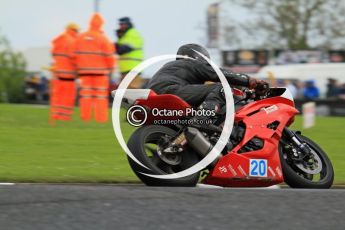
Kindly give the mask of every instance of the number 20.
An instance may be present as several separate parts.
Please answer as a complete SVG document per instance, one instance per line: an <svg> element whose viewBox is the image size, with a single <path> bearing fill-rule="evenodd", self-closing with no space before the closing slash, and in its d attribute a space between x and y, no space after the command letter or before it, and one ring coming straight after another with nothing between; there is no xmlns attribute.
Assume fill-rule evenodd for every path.
<svg viewBox="0 0 345 230"><path fill-rule="evenodd" d="M266 176L266 162L263 160L258 160L260 161L254 160L252 160L250 164L251 164L252 168L250 174L250 175L255 176Z"/></svg>

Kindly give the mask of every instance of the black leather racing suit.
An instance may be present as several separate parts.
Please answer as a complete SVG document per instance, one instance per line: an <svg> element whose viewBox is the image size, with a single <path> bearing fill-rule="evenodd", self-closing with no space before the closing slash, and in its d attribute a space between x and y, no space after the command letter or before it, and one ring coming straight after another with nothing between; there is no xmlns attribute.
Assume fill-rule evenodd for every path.
<svg viewBox="0 0 345 230"><path fill-rule="evenodd" d="M196 107L202 104L202 108L209 109L222 108L225 104L225 99L223 94L222 96L222 86L217 74L210 65L202 62L190 59L182 59L167 63L159 70L157 72L149 82L148 87L158 94L173 94L178 96L183 99L191 105ZM221 70L228 81L230 85L249 86L249 78L247 75L235 73L221 68ZM218 82L214 84L203 84L207 81Z"/></svg>

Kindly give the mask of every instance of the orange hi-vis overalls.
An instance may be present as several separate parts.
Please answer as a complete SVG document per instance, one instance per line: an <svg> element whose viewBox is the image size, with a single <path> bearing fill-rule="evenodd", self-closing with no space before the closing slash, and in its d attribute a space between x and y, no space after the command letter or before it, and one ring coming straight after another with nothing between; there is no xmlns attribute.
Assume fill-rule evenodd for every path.
<svg viewBox="0 0 345 230"><path fill-rule="evenodd" d="M76 41L73 51L78 74L81 81L80 90L79 94L80 98L79 102L81 111L81 116L82 120L87 121L91 120L92 116L92 111L94 111L95 119L98 122L106 122L108 119L109 91L109 76L114 68L115 62L114 52L115 52L113 44L110 41L103 33L101 29L103 24L103 20L100 14L94 13L90 22L90 29L86 32L81 34Z"/></svg>
<svg viewBox="0 0 345 230"><path fill-rule="evenodd" d="M75 103L75 96L76 92L75 85L76 70L75 66L72 61L71 56L71 51L78 32L68 29L66 31L57 37L52 41L52 45L51 53L54 59L54 63L52 69L54 76L51 82L50 107L51 105L50 115L50 119L57 120L70 120L72 116Z"/></svg>

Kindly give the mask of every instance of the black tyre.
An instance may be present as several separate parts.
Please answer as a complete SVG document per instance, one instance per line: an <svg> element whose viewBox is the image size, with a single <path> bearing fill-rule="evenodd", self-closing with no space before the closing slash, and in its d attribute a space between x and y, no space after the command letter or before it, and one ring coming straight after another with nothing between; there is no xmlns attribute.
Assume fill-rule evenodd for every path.
<svg viewBox="0 0 345 230"><path fill-rule="evenodd" d="M161 159L157 152L157 148L164 139L174 137L177 133L176 131L164 126L151 125L141 127L134 132L127 143L128 148L137 159L149 169L143 167L135 162L129 157L128 158L131 168L142 182L149 186L195 186L199 180L200 172L194 174L183 178L175 179L160 179L147 176L141 173L160 175L175 173L188 168L197 163L199 159L196 153L191 150L180 153L179 158L175 160L176 157L171 160L177 162L173 164L169 164Z"/></svg>
<svg viewBox="0 0 345 230"><path fill-rule="evenodd" d="M326 189L332 186L334 178L334 174L333 167L326 153L314 142L308 138L302 135L297 134L300 141L304 142L308 145L312 152L313 156L318 155L310 161L318 166L321 161L322 167L320 172L314 174L306 172L309 165L306 166L306 170L301 170L301 165L299 168L292 159L288 156L292 154L285 150L282 142L279 147L282 168L285 182L292 188L303 188ZM312 168L313 166L309 166Z"/></svg>

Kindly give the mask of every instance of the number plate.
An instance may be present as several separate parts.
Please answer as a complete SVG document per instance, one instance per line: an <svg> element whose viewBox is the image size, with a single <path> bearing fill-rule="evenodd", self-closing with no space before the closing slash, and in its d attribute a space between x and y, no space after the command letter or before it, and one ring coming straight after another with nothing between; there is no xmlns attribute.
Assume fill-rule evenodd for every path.
<svg viewBox="0 0 345 230"><path fill-rule="evenodd" d="M249 176L258 177L267 177L267 160L263 159L250 159L250 165Z"/></svg>

